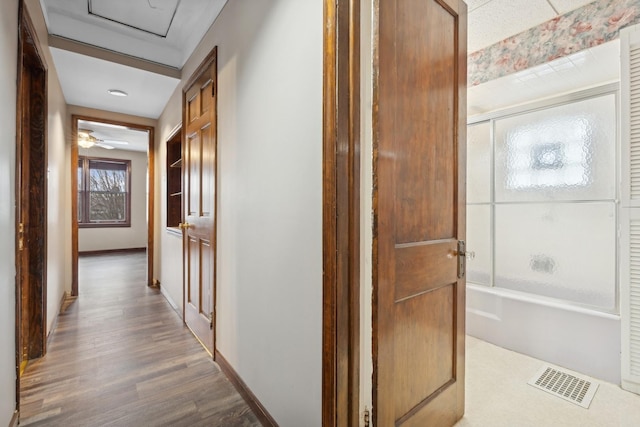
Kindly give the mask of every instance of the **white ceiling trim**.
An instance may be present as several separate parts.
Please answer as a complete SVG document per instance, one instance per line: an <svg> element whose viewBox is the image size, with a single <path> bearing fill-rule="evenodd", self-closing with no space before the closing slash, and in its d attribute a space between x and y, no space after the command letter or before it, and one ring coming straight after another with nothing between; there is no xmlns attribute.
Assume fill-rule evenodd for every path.
<svg viewBox="0 0 640 427"><path fill-rule="evenodd" d="M126 66L136 68L141 70L174 78L180 79L182 74L180 69L149 61L117 52L111 51L101 48L76 41L53 35L49 35L48 40L48 46L80 54Z"/></svg>

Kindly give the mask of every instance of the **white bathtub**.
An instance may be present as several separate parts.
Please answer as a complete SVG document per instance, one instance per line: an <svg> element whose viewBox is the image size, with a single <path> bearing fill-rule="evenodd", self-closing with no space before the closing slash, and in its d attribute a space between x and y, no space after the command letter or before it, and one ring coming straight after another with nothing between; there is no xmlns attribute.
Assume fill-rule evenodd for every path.
<svg viewBox="0 0 640 427"><path fill-rule="evenodd" d="M471 284L467 284L466 323L468 334L496 345L552 363L596 378L619 384L621 367L620 356L620 317L570 305L529 294Z"/></svg>

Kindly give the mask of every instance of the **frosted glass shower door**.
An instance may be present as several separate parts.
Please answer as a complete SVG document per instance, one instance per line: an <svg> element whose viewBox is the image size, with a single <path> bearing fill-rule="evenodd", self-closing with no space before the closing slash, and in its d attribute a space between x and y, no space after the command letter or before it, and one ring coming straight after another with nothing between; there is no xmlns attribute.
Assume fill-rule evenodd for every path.
<svg viewBox="0 0 640 427"><path fill-rule="evenodd" d="M616 308L616 231L617 217L616 194L616 111L615 94L602 96L495 120L495 260L494 285L501 287L556 298L613 312Z"/></svg>
<svg viewBox="0 0 640 427"><path fill-rule="evenodd" d="M467 250L475 253L475 257L467 259L467 282L485 285L491 285L491 266L492 258L491 237L492 233L491 224L491 177L492 173L491 168L492 147L491 138L491 122L485 122L469 126L467 132Z"/></svg>
<svg viewBox="0 0 640 427"><path fill-rule="evenodd" d="M530 202L615 200L616 196L616 109L615 96L612 94L501 119L495 121L496 158L495 163L495 199L496 203Z"/></svg>
<svg viewBox="0 0 640 427"><path fill-rule="evenodd" d="M496 206L496 249L495 286L551 297L610 310L615 310L616 299L615 284L616 272L615 203L555 203L536 203L532 204L500 205Z"/></svg>

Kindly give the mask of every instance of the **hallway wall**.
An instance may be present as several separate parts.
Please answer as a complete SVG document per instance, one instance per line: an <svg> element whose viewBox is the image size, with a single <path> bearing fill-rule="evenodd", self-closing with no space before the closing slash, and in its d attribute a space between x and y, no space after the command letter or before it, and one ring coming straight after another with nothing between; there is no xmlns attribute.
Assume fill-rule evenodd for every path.
<svg viewBox="0 0 640 427"><path fill-rule="evenodd" d="M15 229L15 193L14 189L15 181L16 102L17 45L18 41L17 32L18 0L6 0L3 4L0 16L0 85L0 156L0 233L3 237L0 241L0 397L0 424L8 426L15 408L15 262Z"/></svg>
<svg viewBox="0 0 640 427"><path fill-rule="evenodd" d="M0 95L3 100L0 113L0 233L3 237L0 247L0 394L0 422L8 423L15 408L15 183L16 107L16 93L18 0L11 0L9 5L3 5L3 12L0 17L0 63L4 65L0 70ZM47 35L43 17L37 0L25 0L26 5L32 19L48 71L48 93L47 176L48 180L47 291L47 312L46 329L49 334L56 319L65 290L70 291L70 245L66 237L70 231L70 198L62 189L66 188L70 178L66 160L68 156L66 122L66 105L54 66L46 45Z"/></svg>
<svg viewBox="0 0 640 427"><path fill-rule="evenodd" d="M160 145L164 145L169 133L180 121L182 86L213 47L218 46L218 174L217 348L281 426L317 426L321 425L322 285L322 127L323 9L320 1L276 0L257 2L249 0L230 0L183 69L183 79L159 120ZM182 302L180 240L161 228L161 260L157 266L162 288L180 306ZM161 178L158 190L162 194L166 174L163 156L158 156L157 165ZM166 222L165 202L162 198L160 224Z"/></svg>

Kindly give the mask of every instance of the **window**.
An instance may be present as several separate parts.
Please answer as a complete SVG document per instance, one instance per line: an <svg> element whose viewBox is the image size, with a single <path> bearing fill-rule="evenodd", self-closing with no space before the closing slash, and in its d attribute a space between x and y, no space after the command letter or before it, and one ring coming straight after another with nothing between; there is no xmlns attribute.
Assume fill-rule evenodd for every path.
<svg viewBox="0 0 640 427"><path fill-rule="evenodd" d="M130 206L130 183L131 161L118 159L92 158L80 156L78 164L78 222L80 227L130 227L131 223Z"/></svg>
<svg viewBox="0 0 640 427"><path fill-rule="evenodd" d="M478 254L468 265L468 282L549 297L609 312L617 311L616 291L617 205L616 178L617 174L616 97L614 92L571 101L499 116L468 126L467 215L467 249Z"/></svg>

